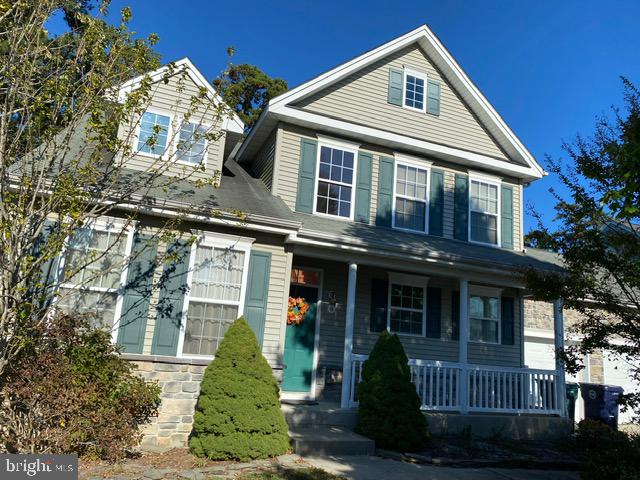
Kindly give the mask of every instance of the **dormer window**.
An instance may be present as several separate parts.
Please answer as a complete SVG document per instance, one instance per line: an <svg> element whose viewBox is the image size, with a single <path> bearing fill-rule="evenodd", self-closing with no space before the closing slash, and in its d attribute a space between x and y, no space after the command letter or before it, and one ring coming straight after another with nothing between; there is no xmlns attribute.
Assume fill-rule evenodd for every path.
<svg viewBox="0 0 640 480"><path fill-rule="evenodd" d="M405 107L423 112L425 111L425 91L426 75L410 70L405 69L404 80L404 105Z"/></svg>
<svg viewBox="0 0 640 480"><path fill-rule="evenodd" d="M193 165L198 165L203 163L205 157L206 147L206 140L205 135L207 130L206 126L195 124L188 122L184 122L181 127L178 140L176 156L176 161L184 162Z"/></svg>
<svg viewBox="0 0 640 480"><path fill-rule="evenodd" d="M151 111L146 111L142 116L140 121L137 148L138 152L151 155L161 155L167 150L169 135L169 131L171 120L171 116Z"/></svg>
<svg viewBox="0 0 640 480"><path fill-rule="evenodd" d="M355 174L355 157L356 151L339 146L325 145L320 145L319 152L318 170L316 190L316 213L340 217L347 219L353 219L354 190L353 185Z"/></svg>

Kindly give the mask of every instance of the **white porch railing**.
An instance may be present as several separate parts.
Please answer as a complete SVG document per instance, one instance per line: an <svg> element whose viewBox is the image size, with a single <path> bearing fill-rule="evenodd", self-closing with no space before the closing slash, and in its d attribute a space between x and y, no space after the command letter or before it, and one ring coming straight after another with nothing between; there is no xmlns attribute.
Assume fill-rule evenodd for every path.
<svg viewBox="0 0 640 480"><path fill-rule="evenodd" d="M537 370L522 368L507 368L410 359L409 364L412 379L421 402L421 409L433 411L463 411L463 405L468 412L503 413L531 413L553 415L561 414L558 394L565 394L557 390L558 379L555 371ZM357 386L361 379L362 367L367 355L352 355L351 372L350 406L358 406ZM460 398L460 381L466 381L468 394L465 406L461 403L464 399Z"/></svg>

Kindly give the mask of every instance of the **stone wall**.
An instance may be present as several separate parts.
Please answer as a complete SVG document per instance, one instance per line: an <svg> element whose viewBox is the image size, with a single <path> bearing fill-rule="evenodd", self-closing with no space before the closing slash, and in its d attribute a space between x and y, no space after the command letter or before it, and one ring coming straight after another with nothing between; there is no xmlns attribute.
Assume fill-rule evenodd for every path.
<svg viewBox="0 0 640 480"><path fill-rule="evenodd" d="M162 390L158 417L153 419L151 423L142 428L142 437L141 448L151 450L156 449L160 450L178 447L185 447L192 428L193 416L206 363L201 361L191 361L176 358L164 359L162 357L122 355L135 364L135 372L146 380L156 381Z"/></svg>
<svg viewBox="0 0 640 480"><path fill-rule="evenodd" d="M553 304L548 302L538 301L528 299L524 299L524 324L525 328L529 328L541 330L549 330L553 331L554 326L553 311ZM576 324L580 317L580 313L574 310L564 309L563 314L564 318L565 330L569 329Z"/></svg>

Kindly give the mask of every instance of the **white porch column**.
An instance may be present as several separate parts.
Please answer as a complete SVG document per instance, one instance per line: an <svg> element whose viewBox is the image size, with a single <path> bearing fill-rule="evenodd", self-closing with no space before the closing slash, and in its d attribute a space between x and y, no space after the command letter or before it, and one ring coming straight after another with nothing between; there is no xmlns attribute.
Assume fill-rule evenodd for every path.
<svg viewBox="0 0 640 480"><path fill-rule="evenodd" d="M348 408L350 405L350 397L352 380L351 375L351 360L353 345L353 336L355 312L356 281L357 279L357 263L350 262L349 267L347 293L347 302L345 328L343 367L341 401L341 408Z"/></svg>
<svg viewBox="0 0 640 480"><path fill-rule="evenodd" d="M554 332L554 341L555 361L557 380L558 407L561 413L561 416L565 416L565 408L566 398L565 387L566 383L564 363L558 353L559 350L564 350L564 331L563 308L563 299L558 299L553 302Z"/></svg>
<svg viewBox="0 0 640 480"><path fill-rule="evenodd" d="M461 366L460 391L460 401L461 413L468 413L468 371L467 367L468 361L468 348L469 328L468 305L468 279L462 277L459 281L459 356L458 361Z"/></svg>

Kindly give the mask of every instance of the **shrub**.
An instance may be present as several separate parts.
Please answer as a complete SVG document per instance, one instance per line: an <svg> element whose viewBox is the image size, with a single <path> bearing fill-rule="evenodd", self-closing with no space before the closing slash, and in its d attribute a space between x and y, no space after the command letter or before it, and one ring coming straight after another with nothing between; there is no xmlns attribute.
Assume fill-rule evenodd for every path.
<svg viewBox="0 0 640 480"><path fill-rule="evenodd" d="M205 371L194 419L193 429L189 443L192 453L216 460L246 460L271 457L285 453L289 448L288 428L280 407L278 387L269 365L262 355L254 334L244 319L240 317L229 329L219 347L214 360Z"/></svg>
<svg viewBox="0 0 640 480"><path fill-rule="evenodd" d="M404 350L397 336L383 331L377 341L368 359L364 364L362 370L362 379L358 387L359 407L358 421L356 431L374 440L377 447L405 451L417 450L426 444L430 437L425 417L420 410L420 402L410 378L410 372Z"/></svg>
<svg viewBox="0 0 640 480"><path fill-rule="evenodd" d="M584 455L586 459L580 476L586 480L628 480L640 478L640 438L636 435L615 431L603 423L595 420L586 419L580 422L576 432L576 446Z"/></svg>
<svg viewBox="0 0 640 480"><path fill-rule="evenodd" d="M86 317L59 315L29 340L27 349L6 370L0 392L2 403L0 407L0 438L5 450L15 453L72 453L109 460L115 460L123 457L138 444L140 437L139 426L149 421L157 412L160 391L158 385L147 383L132 372L132 365L117 355L109 333L91 328Z"/></svg>

